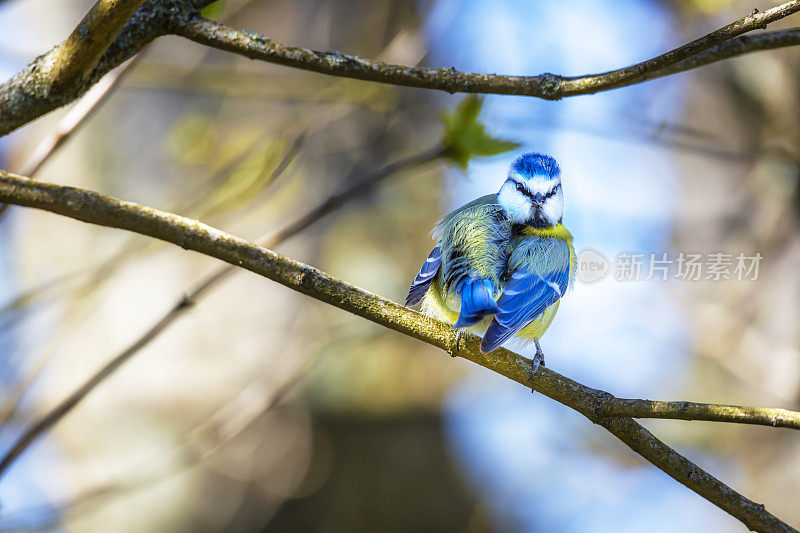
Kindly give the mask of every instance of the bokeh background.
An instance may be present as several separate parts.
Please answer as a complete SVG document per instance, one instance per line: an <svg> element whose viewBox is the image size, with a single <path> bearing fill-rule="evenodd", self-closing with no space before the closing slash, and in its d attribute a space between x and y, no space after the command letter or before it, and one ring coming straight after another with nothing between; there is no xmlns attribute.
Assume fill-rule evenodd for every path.
<svg viewBox="0 0 800 533"><path fill-rule="evenodd" d="M469 364L242 271L224 282L103 384L17 462L0 483L0 529L80 531L738 531L745 527L624 448L616 439L567 408ZM800 56L792 48L754 54L630 88L551 103L520 97L486 97L481 120L492 134L556 156L564 170L566 220L579 250L591 249L612 260L621 253L761 253L759 278L751 281L616 281L614 277L576 286L543 343L549 367L618 396L800 408L799 286ZM254 240L290 222L344 186L391 163L434 148L442 140L442 115L463 97L328 77L247 60L168 36L151 44L110 99L39 172L40 179L86 187L197 219ZM730 1L462 0L230 0L214 6L209 15L287 43L391 61L485 72L582 74L616 68L650 57L771 3ZM217 266L213 260L153 240L16 207L0 224L0 446L7 448L22 429L133 341ZM473 160L465 172L443 158L397 174L380 187L280 246L279 251L398 302L433 244L427 234L439 216L474 197L496 191L515 152ZM800 439L790 430L682 421L643 421L657 436L787 522L800 525ZM2 0L0 6L0 69L6 78L66 36L92 4L87 0ZM67 111L62 109L1 140L2 168L17 171Z"/></svg>

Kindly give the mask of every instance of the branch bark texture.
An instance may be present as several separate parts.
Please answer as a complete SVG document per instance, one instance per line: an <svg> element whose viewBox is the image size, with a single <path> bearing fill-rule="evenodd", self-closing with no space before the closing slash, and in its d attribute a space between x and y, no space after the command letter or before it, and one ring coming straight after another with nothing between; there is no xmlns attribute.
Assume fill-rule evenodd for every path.
<svg viewBox="0 0 800 533"><path fill-rule="evenodd" d="M637 399L627 399L617 398L602 407L599 414L604 417L660 418L665 419L696 420L737 423L787 428L800 430L800 413L784 409L767 408L687 402L682 401L672 402Z"/></svg>
<svg viewBox="0 0 800 533"><path fill-rule="evenodd" d="M66 41L51 51L47 60L42 63L42 75L51 77L52 90L58 91L64 86L68 86L76 81L81 81L97 63L102 55L117 36L120 30L142 4L144 0L99 0L87 14Z"/></svg>
<svg viewBox="0 0 800 533"><path fill-rule="evenodd" d="M79 98L104 75L140 51L155 38L170 33L170 29L213 0L148 0L142 3L134 0L101 0L92 10L65 42L37 58L21 71L0 86L0 135L5 135L37 118ZM142 5L130 18L124 18L134 4ZM90 38L91 29L97 30L100 37L96 42ZM99 58L95 58L96 51L104 48ZM104 41L110 36L114 37L109 44ZM85 38L84 46L80 46L81 38ZM101 10L97 5L109 7ZM117 25L122 21L121 29Z"/></svg>
<svg viewBox="0 0 800 533"><path fill-rule="evenodd" d="M549 73L530 76L522 76L460 72L451 67L438 69L390 64L343 54L337 51L320 51L285 45L254 32L234 29L196 15L189 18L175 29L177 34L204 45L255 59L325 74L403 86L440 90L450 93L473 93L529 96L551 100L606 91L681 72L734 56L755 51L800 44L800 28L736 39L740 35L781 19L800 10L800 0L793 0L766 11L751 14L705 36L663 54L634 65L602 73L577 76L566 76Z"/></svg>
<svg viewBox="0 0 800 533"><path fill-rule="evenodd" d="M800 28L743 36L748 32L765 27L800 10L800 0L788 1L764 12L755 12L702 37L665 53L634 65L602 73L573 76L545 73L529 76L460 72L451 67L439 69L390 64L333 51L319 51L285 45L254 32L235 29L201 17L198 11L214 0L147 0L117 34L115 27L139 0L101 0L65 43L38 58L22 71L0 86L0 135L4 135L37 118L78 98L105 74L136 53L155 38L169 34L179 35L204 45L227 51L250 58L330 75L403 86L466 93L521 95L551 100L606 91L693 69L718 61L752 52L800 44ZM92 41L89 45L81 37L87 34L80 28L101 26L98 42L105 42L109 36L117 36L95 62L96 51L104 47ZM95 65L87 72L86 64Z"/></svg>
<svg viewBox="0 0 800 533"><path fill-rule="evenodd" d="M211 256L261 275L292 289L396 331L445 350L452 355L465 358L543 394L577 411L603 427L651 463L684 485L738 519L752 530L790 532L797 531L767 511L763 506L743 496L672 449L630 418L605 418L601 415L605 403L614 399L609 393L583 385L543 366L528 382L531 369L530 361L503 348L486 355L480 352L478 336L470 335L458 339L450 326L344 282L314 268L194 220L82 189L40 182L0 171L0 201L45 210L89 223L127 230L159 239Z"/></svg>

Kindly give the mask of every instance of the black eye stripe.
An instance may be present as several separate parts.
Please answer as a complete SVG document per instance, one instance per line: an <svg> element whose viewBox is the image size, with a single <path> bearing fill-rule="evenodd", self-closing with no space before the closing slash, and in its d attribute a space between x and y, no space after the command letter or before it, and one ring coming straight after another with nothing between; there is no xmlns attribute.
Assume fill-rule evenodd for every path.
<svg viewBox="0 0 800 533"><path fill-rule="evenodd" d="M547 194L542 197L542 201L554 196L561 186L559 183L557 186L550 190Z"/></svg>
<svg viewBox="0 0 800 533"><path fill-rule="evenodd" d="M560 183L555 186L547 193L543 195L539 194L534 194L529 191L523 184L515 180L511 180L515 185L516 189L524 195L536 201L542 202L554 196L561 187Z"/></svg>
<svg viewBox="0 0 800 533"><path fill-rule="evenodd" d="M530 198L533 199L533 196L529 190L521 183L515 180L511 180L511 181L514 185L517 191Z"/></svg>

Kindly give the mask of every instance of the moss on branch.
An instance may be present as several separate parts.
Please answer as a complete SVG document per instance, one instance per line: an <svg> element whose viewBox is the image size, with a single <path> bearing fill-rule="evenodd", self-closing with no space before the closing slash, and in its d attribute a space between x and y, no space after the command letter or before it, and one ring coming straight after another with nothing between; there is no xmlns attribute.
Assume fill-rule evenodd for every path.
<svg viewBox="0 0 800 533"><path fill-rule="evenodd" d="M795 429L800 431L800 413L784 409L770 408L759 408L743 406L713 404L678 401L658 401L639 399L628 399L616 398L602 406L598 414L603 417L619 417L652 418L707 421L738 423Z"/></svg>

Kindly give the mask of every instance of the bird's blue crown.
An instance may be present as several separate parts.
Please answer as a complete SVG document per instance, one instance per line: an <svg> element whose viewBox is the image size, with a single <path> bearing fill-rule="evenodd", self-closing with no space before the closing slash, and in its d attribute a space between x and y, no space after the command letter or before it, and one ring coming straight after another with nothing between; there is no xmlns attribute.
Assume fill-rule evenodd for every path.
<svg viewBox="0 0 800 533"><path fill-rule="evenodd" d="M560 168L555 159L548 155L537 153L528 153L520 156L511 164L511 171L527 177L538 176L556 180L560 175Z"/></svg>

